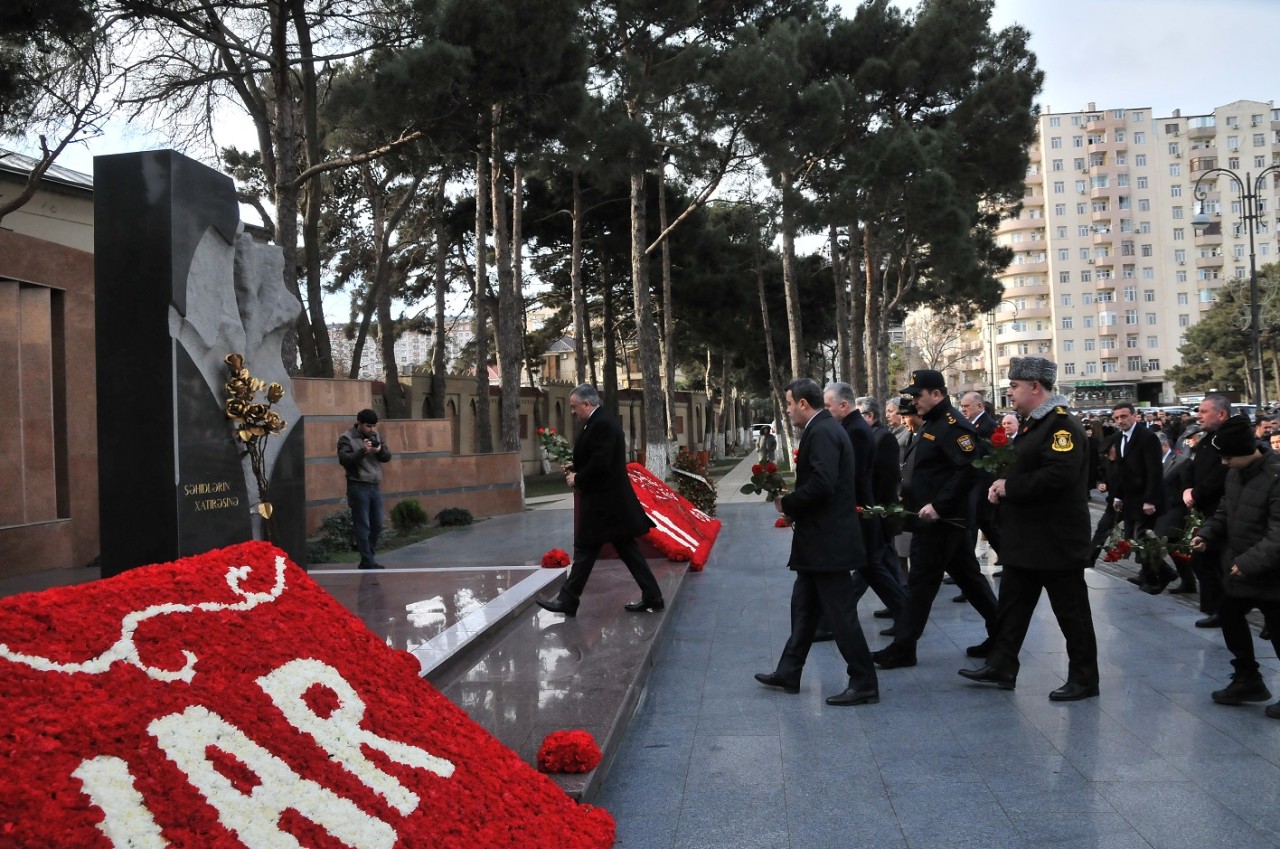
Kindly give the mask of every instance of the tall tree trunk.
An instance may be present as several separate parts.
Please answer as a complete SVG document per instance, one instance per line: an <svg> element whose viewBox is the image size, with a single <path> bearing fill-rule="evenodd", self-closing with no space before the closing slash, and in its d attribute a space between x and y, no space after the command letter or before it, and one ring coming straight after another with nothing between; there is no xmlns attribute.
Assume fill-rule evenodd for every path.
<svg viewBox="0 0 1280 849"><path fill-rule="evenodd" d="M434 274L434 290L435 335L433 341L431 382L430 380L431 418L442 419L446 417L446 378L447 363L446 304L448 288L447 268L448 230L445 218L446 193L448 174L447 169L442 169L437 181L435 197L436 205L435 213L436 247Z"/></svg>
<svg viewBox="0 0 1280 849"><path fill-rule="evenodd" d="M602 385L599 389L604 406L616 415L618 411L617 387L617 352L612 282L608 273L608 264L606 259L602 259L603 297L603 317L602 326L604 350L602 366Z"/></svg>
<svg viewBox="0 0 1280 849"><path fill-rule="evenodd" d="M758 294L762 315L763 336L765 341L767 365L776 420L780 424L776 435L782 447L782 461L789 468L792 464L790 422L786 420L785 411L784 388L778 378L779 372L773 343L771 326L766 295L763 252L758 227L752 226L755 246L755 266Z"/></svg>
<svg viewBox="0 0 1280 849"><path fill-rule="evenodd" d="M533 358L528 348L528 317L523 287L523 209L524 197L523 186L524 172L518 150L513 163L512 176L512 219L511 235L513 284L517 310L520 320L520 337L519 342L520 356L526 370L527 386L536 387ZM537 413L537 404L533 408Z"/></svg>
<svg viewBox="0 0 1280 849"><path fill-rule="evenodd" d="M873 391L873 383L867 378L867 366L868 358L865 327L866 299L866 291L865 280L859 272L859 264L854 260L855 252L854 246L859 232L858 224L854 223L849 226L849 247L846 266L850 308L849 313L849 382L857 387L859 392L884 399Z"/></svg>
<svg viewBox="0 0 1280 849"><path fill-rule="evenodd" d="M782 199L782 261L789 336L791 375L793 379L806 376L807 366L803 354L802 326L795 256L795 224L794 217L793 176L787 171L779 175Z"/></svg>
<svg viewBox="0 0 1280 849"><path fill-rule="evenodd" d="M865 324L868 344L868 381L876 397L888 397L888 337L883 306L883 274L880 264L880 259L875 252L870 228L866 229L864 237L864 253L866 288Z"/></svg>
<svg viewBox="0 0 1280 849"><path fill-rule="evenodd" d="M481 131L477 154L475 231L476 263L474 302L475 324L474 332L476 363L476 446L479 453L489 453L493 452L493 443L489 399L488 357L489 351L487 272L487 218L489 171L489 156L486 134Z"/></svg>
<svg viewBox="0 0 1280 849"><path fill-rule="evenodd" d="M644 166L639 156L633 152L630 163L631 225L631 277L639 363L644 386L644 408L645 467L660 479L665 479L669 463L669 445L665 425L664 402L662 397L658 347L648 276L648 259L646 251L646 225L647 221Z"/></svg>
<svg viewBox="0 0 1280 849"><path fill-rule="evenodd" d="M376 294L372 282L367 288L364 302L361 306L360 324L357 329L352 349L352 357L348 377L352 379L358 379L362 364L363 353L369 334L373 315L376 308Z"/></svg>
<svg viewBox="0 0 1280 849"><path fill-rule="evenodd" d="M520 402L520 374L523 357L523 326L521 306L515 284L507 216L506 158L502 147L500 134L502 121L501 106L494 105L492 115L493 122L490 151L491 194L496 273L498 282L497 337L498 359L501 389L500 402L500 427L502 451L519 452L521 443L519 424Z"/></svg>
<svg viewBox="0 0 1280 849"><path fill-rule="evenodd" d="M590 327L588 322L586 301L582 278L583 233L585 210L585 203L581 185L580 173L576 170L572 174L573 202L570 277L574 322L574 340L576 383L580 385L587 382L588 352L590 345ZM595 380L593 365L591 379Z"/></svg>
<svg viewBox="0 0 1280 849"><path fill-rule="evenodd" d="M677 441L675 429L675 410L674 317L672 291L672 270L669 238L663 238L661 248L662 290L662 310L661 367L663 396L665 403L667 435L673 442ZM666 232L668 224L668 213L666 203L665 157L657 174L660 232Z"/></svg>
<svg viewBox="0 0 1280 849"><path fill-rule="evenodd" d="M829 225L829 234L834 291L835 322L837 331L835 371L838 379L855 385L850 366L849 318L848 290L838 230L834 222Z"/></svg>

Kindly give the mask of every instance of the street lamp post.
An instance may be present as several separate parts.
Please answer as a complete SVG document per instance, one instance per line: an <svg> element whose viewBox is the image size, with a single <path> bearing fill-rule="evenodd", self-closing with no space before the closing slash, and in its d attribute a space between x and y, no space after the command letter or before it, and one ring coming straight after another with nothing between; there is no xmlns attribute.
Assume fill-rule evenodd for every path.
<svg viewBox="0 0 1280 849"><path fill-rule="evenodd" d="M999 406L998 367L996 356L996 339L997 329L996 314L1002 305L1008 305L1012 311L1012 318L1016 320L1018 313L1017 305L1012 301L1003 298L987 313L987 325L989 337L989 349L990 353L989 366L989 372L991 392L990 397L991 403Z"/></svg>
<svg viewBox="0 0 1280 849"><path fill-rule="evenodd" d="M1259 198L1268 176L1280 173L1280 164L1265 167L1254 179L1248 171L1243 178L1228 168L1216 167L1208 170L1197 179L1194 188L1194 195L1200 203L1200 208L1192 221L1193 228L1201 228L1211 223L1210 217L1204 210L1204 202L1207 198L1207 189L1202 185L1206 178L1218 173L1225 174L1235 186L1241 199L1241 220L1248 233L1250 270L1250 330L1252 353L1252 395L1259 414L1264 404L1263 387L1263 365L1261 356L1260 299L1255 250L1255 233L1259 216L1258 206Z"/></svg>

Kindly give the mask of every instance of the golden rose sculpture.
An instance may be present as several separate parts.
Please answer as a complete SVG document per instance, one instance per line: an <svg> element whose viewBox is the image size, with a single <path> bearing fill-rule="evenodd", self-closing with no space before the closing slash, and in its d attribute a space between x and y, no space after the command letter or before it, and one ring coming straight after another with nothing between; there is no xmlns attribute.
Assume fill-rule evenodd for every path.
<svg viewBox="0 0 1280 849"><path fill-rule="evenodd" d="M241 457L249 457L258 488L257 511L265 521L271 519L272 509L269 494L269 479L266 471L265 456L267 441L271 435L282 433L288 424L271 408L284 397L285 391L280 384L273 382L269 384L252 376L245 364L243 355L233 353L224 358L230 374L224 385L227 396L225 405L226 417L232 421L236 437L244 448ZM265 402L258 400L260 392L264 396Z"/></svg>

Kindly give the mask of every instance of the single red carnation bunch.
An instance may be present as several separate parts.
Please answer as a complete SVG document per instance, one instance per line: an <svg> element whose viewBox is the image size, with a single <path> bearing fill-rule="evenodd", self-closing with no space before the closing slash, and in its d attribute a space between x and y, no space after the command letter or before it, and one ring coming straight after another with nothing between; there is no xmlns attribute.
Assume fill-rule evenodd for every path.
<svg viewBox="0 0 1280 849"><path fill-rule="evenodd" d="M775 528L786 528L791 527L791 522L785 517L779 517L775 523Z"/></svg>
<svg viewBox="0 0 1280 849"><path fill-rule="evenodd" d="M600 764L602 757L601 751L589 732L582 730L569 730L549 733L541 745L537 755L537 764L540 771L550 773L584 773L596 768Z"/></svg>
<svg viewBox="0 0 1280 849"><path fill-rule="evenodd" d="M990 435L990 442L995 447L1003 447L1009 444L1008 436L1002 428L998 428Z"/></svg>
<svg viewBox="0 0 1280 849"><path fill-rule="evenodd" d="M568 566L571 561L570 557L566 551L555 548L544 553L541 560L541 566L545 568L559 568Z"/></svg>

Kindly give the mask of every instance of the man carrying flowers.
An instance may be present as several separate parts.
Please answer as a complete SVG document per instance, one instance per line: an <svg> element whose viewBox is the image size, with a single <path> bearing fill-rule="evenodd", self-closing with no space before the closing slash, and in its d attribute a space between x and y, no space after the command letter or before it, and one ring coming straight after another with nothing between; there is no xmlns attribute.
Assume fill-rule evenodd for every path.
<svg viewBox="0 0 1280 849"><path fill-rule="evenodd" d="M1004 573L987 662L978 669L960 669L959 675L974 681L1013 690L1019 669L1018 656L1042 591L1046 592L1066 642L1068 666L1067 683L1049 694L1052 701L1071 701L1097 696L1099 680L1096 640L1084 574L1090 539L1088 442L1082 426L1068 413L1065 396L1053 393L1057 365L1042 357L1012 358L1009 371L1011 401L1025 420L1022 431L1013 443L1016 460L1005 476L992 482L987 499L1002 506Z"/></svg>
<svg viewBox="0 0 1280 849"><path fill-rule="evenodd" d="M361 557L359 569L379 569L383 567L375 561L375 551L383 526L383 502L380 486L383 465L391 460L391 453L377 431L378 415L373 409L363 409L357 415L355 425L339 438L337 448L338 460L346 472L348 504L352 511L354 532Z"/></svg>

